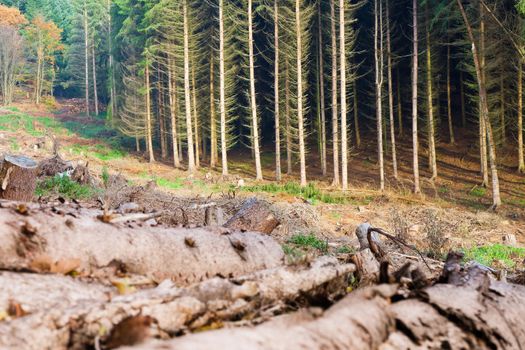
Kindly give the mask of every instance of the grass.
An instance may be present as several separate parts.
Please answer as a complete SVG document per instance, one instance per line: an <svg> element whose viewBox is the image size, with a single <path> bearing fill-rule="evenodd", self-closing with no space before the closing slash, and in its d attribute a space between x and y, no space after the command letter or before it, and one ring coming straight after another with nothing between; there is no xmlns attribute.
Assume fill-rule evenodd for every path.
<svg viewBox="0 0 525 350"><path fill-rule="evenodd" d="M475 247L465 250L465 261L474 260L481 264L488 266L501 265L507 268L514 268L517 262L522 261L525 257L525 249L523 248L512 247L500 244L495 244L491 245Z"/></svg>
<svg viewBox="0 0 525 350"><path fill-rule="evenodd" d="M475 197L476 197L480 198L485 197L487 191L486 188L482 187L475 187L468 193L471 195Z"/></svg>
<svg viewBox="0 0 525 350"><path fill-rule="evenodd" d="M56 177L48 178L38 183L35 192L36 196L47 196L53 194L58 194L68 199L89 199L95 196L98 192L98 190L92 187L86 185L82 185L72 180L66 176L61 176L57 175Z"/></svg>
<svg viewBox="0 0 525 350"><path fill-rule="evenodd" d="M291 237L288 241L288 243L292 244L298 247L307 248L313 248L323 252L326 252L328 249L328 243L325 241L318 238L314 234L306 235L299 234Z"/></svg>
<svg viewBox="0 0 525 350"><path fill-rule="evenodd" d="M168 189L175 190L183 188L183 180L177 177L174 181L163 178L157 178L156 180L156 184L160 187L162 187Z"/></svg>
<svg viewBox="0 0 525 350"><path fill-rule="evenodd" d="M91 156L99 159L103 161L109 161L123 158L127 156L127 153L117 148L111 148L107 146L102 144L98 144L94 146L84 145L80 145L76 144L69 148L75 154L87 156Z"/></svg>
<svg viewBox="0 0 525 350"><path fill-rule="evenodd" d="M0 119L0 130L15 132L23 130L32 136L37 137L41 137L45 135L46 130L50 130L56 134L60 134L64 131L56 120L50 117L37 117L22 113L18 113L12 114L3 115Z"/></svg>
<svg viewBox="0 0 525 350"><path fill-rule="evenodd" d="M355 202L351 197L323 192L312 183L309 183L306 187L302 187L297 183L293 182L289 182L284 184L279 184L273 183L249 186L243 187L241 190L249 192L283 193L285 193L300 197L312 203L320 202L330 204L345 204ZM368 204L372 199L368 197L363 199L360 204Z"/></svg>
<svg viewBox="0 0 525 350"><path fill-rule="evenodd" d="M16 152L20 150L20 145L17 140L17 139L13 137L9 139L10 145L10 149L11 151Z"/></svg>
<svg viewBox="0 0 525 350"><path fill-rule="evenodd" d="M339 247L336 252L338 254L351 254L356 252L355 248L344 245L340 247Z"/></svg>

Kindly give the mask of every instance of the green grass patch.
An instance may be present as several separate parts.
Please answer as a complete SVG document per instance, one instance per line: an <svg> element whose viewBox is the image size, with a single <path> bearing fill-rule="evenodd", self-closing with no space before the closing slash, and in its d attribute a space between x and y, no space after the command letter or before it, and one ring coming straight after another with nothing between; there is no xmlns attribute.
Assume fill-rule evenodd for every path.
<svg viewBox="0 0 525 350"><path fill-rule="evenodd" d="M487 191L486 188L482 187L475 187L468 193L471 195L475 197L476 197L480 198L485 197Z"/></svg>
<svg viewBox="0 0 525 350"><path fill-rule="evenodd" d="M183 188L184 184L182 179L178 178L177 177L174 181L163 178L157 178L155 181L158 186L161 187L168 189L175 190Z"/></svg>
<svg viewBox="0 0 525 350"><path fill-rule="evenodd" d="M309 248L313 248L323 252L326 252L328 249L328 243L325 241L318 238L314 234L306 235L299 234L291 237L288 241L288 243L292 244L298 247Z"/></svg>
<svg viewBox="0 0 525 350"><path fill-rule="evenodd" d="M512 247L500 244L494 244L485 246L475 247L465 250L465 261L474 260L486 266L503 265L508 268L513 268L516 264L516 262L522 261L525 257L525 249L523 248Z"/></svg>
<svg viewBox="0 0 525 350"><path fill-rule="evenodd" d="M52 130L53 133L58 134L62 133L63 130L58 122L54 119L50 117L37 117L22 113L15 114L9 114L5 115L0 118L0 130L11 131L11 132L24 131L35 137L41 137L45 135L45 130Z"/></svg>
<svg viewBox="0 0 525 350"><path fill-rule="evenodd" d="M242 187L241 191L254 192L279 193L286 193L292 195L297 196L309 201L313 204L317 202L332 204L341 204L352 203L355 199L341 195L324 192L315 186L315 184L311 183L304 187L302 187L297 183L293 182L289 182L284 184L280 184L272 183ZM364 199L365 203L366 199Z"/></svg>
<svg viewBox="0 0 525 350"><path fill-rule="evenodd" d="M356 252L355 248L344 245L338 248L337 247L336 253L339 254L351 254Z"/></svg>
<svg viewBox="0 0 525 350"><path fill-rule="evenodd" d="M10 138L9 142L10 144L10 150L14 152L16 152L20 150L20 145L17 140L16 138Z"/></svg>
<svg viewBox="0 0 525 350"><path fill-rule="evenodd" d="M86 185L82 185L72 180L66 176L61 176L57 175L56 177L48 178L38 183L35 192L36 196L45 196L53 194L58 194L68 199L88 199L94 197L99 191L92 187Z"/></svg>

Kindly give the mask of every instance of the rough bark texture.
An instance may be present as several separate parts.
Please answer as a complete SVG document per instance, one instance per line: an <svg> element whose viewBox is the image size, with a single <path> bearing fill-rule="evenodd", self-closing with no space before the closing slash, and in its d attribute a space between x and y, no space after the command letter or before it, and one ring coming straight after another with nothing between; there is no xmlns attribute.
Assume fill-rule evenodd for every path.
<svg viewBox="0 0 525 350"><path fill-rule="evenodd" d="M227 329L182 337L166 342L152 341L132 349L207 349L211 347L229 349L433 349L518 349L525 341L525 330L522 315L525 310L525 287L495 282L484 292L468 286L459 287L451 285L439 284L421 291L416 295L400 299L400 290L394 285L381 285L356 291L323 313L309 310L286 316L255 328Z"/></svg>
<svg viewBox="0 0 525 350"><path fill-rule="evenodd" d="M269 204L261 201L255 198L250 198L245 202L241 208L231 219L227 221L224 227L237 230L246 231L252 231L270 234L279 224L279 222L269 208Z"/></svg>
<svg viewBox="0 0 525 350"><path fill-rule="evenodd" d="M71 259L78 259L78 271L89 273L117 261L124 266L128 273L145 275L155 280L170 278L180 285L194 283L218 275L227 277L240 275L267 268L279 266L283 260L283 253L279 244L269 237L249 232L243 233L235 232L231 233L224 229L207 230L203 229L176 229L140 227L138 223L131 223L118 225L102 222L109 219L102 216L97 217L100 212L83 209L51 208L47 210L29 211L25 216L12 209L0 207L0 268L12 270L30 269L45 257L50 257L53 262L65 262Z"/></svg>
<svg viewBox="0 0 525 350"><path fill-rule="evenodd" d="M287 309L285 302L296 303L304 299L315 298L319 295L334 295L344 293L350 276L354 269L352 264L339 265L334 258L324 257L312 263L310 267L281 267L260 272L233 280L214 278L187 288L178 288L170 281L166 281L154 289L146 290L123 296L114 296L106 301L94 292L91 296L84 290L85 298L78 298L79 291L72 287L77 282L67 277L57 277L60 286L65 284L69 287L60 292L65 302L61 305L54 305L50 308L44 307L25 317L18 318L9 322L0 323L0 348L33 349L82 349L93 344L96 337L102 335L102 343L115 325L132 316L141 315L153 318L156 322L158 335L173 335L188 330L196 330L219 321L237 320L244 316L250 319L272 316L274 312ZM27 290L23 292L30 296L35 291ZM51 276L38 276L45 279ZM32 286L38 289L39 283Z"/></svg>
<svg viewBox="0 0 525 350"><path fill-rule="evenodd" d="M33 160L29 158L21 156L13 156L7 155L1 164L0 175L0 198L5 199L23 201L30 201L33 197L36 186L37 163Z"/></svg>

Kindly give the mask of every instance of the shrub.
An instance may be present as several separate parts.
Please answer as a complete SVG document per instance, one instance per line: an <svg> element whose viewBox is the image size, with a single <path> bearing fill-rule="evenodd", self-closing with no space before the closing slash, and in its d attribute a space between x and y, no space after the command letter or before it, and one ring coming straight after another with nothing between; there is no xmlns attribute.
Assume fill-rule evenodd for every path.
<svg viewBox="0 0 525 350"><path fill-rule="evenodd" d="M58 194L68 199L89 199L96 195L98 192L95 188L77 183L67 176L56 175L56 177L48 178L38 183L35 192L36 196L46 196L52 194Z"/></svg>

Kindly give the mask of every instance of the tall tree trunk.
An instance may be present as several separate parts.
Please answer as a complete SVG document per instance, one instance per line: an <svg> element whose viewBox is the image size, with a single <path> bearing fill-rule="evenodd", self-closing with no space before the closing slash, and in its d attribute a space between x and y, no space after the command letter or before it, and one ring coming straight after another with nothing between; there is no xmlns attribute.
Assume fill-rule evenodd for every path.
<svg viewBox="0 0 525 350"><path fill-rule="evenodd" d="M219 103L221 123L221 147L222 169L222 175L228 175L227 151L226 128L225 84L224 52L224 18L223 11L224 7L223 2L225 0L219 0L219 60L220 82L220 99Z"/></svg>
<svg viewBox="0 0 525 350"><path fill-rule="evenodd" d="M36 80L34 88L35 100L36 105L40 104L41 90L40 91L41 85L41 75L43 56L43 48L41 47L42 43L39 43L39 45L37 55L37 65Z"/></svg>
<svg viewBox="0 0 525 350"><path fill-rule="evenodd" d="M465 128L466 126L466 112L465 103L464 90L463 73L464 72L460 71L460 95L461 109L462 123L462 127Z"/></svg>
<svg viewBox="0 0 525 350"><path fill-rule="evenodd" d="M481 101L479 101L480 139L480 156L482 180L482 186L487 187L489 184L488 170L487 147L487 128L485 119L483 117ZM484 86L485 76L485 25L483 12L484 12L482 5L480 4L480 72L480 81Z"/></svg>
<svg viewBox="0 0 525 350"><path fill-rule="evenodd" d="M213 168L217 167L218 155L217 129L216 118L215 102L214 71L214 58L213 51L210 55L210 167Z"/></svg>
<svg viewBox="0 0 525 350"><path fill-rule="evenodd" d="M83 5L83 10L84 32L84 52L85 84L85 108L86 116L89 117L89 73L88 58L89 56L88 49L89 51L88 38L89 33L88 28L88 18L86 4L86 0L84 0Z"/></svg>
<svg viewBox="0 0 525 350"><path fill-rule="evenodd" d="M432 61L431 54L430 31L429 26L428 5L426 5L425 10L426 22L425 26L426 34L426 53L427 75L427 93L428 133L429 168L432 172L431 180L437 179L437 166L435 140L435 127L434 114L432 80Z"/></svg>
<svg viewBox="0 0 525 350"><path fill-rule="evenodd" d="M290 73L287 56L285 56L285 68L286 72L285 89L285 114L286 140L287 162L287 174L291 175L293 171L292 156L293 156L292 151L292 135L290 115L290 83L289 84L290 78Z"/></svg>
<svg viewBox="0 0 525 350"><path fill-rule="evenodd" d="M195 74L195 61L192 53L191 66L191 72L192 78L191 76L192 82L191 81L192 89L192 105L193 109L194 131L194 136L195 142L194 140L195 152L195 167L198 168L200 167L200 154L199 149L200 145L199 140L199 133L200 127L198 115L197 110L196 85Z"/></svg>
<svg viewBox="0 0 525 350"><path fill-rule="evenodd" d="M173 71L173 62L168 53L168 78L169 100L170 110L171 124L171 128L174 166L177 168L180 168L180 162L178 146L177 120L177 114L175 90L176 90L175 75Z"/></svg>
<svg viewBox="0 0 525 350"><path fill-rule="evenodd" d="M358 95L357 86L357 82L355 78L353 81L353 105L354 125L356 141L356 146L359 148L361 145L361 138L359 122Z"/></svg>
<svg viewBox="0 0 525 350"><path fill-rule="evenodd" d="M330 0L331 12L331 28L332 74L332 132L333 154L333 166L334 176L332 185L337 186L340 184L339 175L339 150L338 129L337 88L337 46L335 8L334 0Z"/></svg>
<svg viewBox="0 0 525 350"><path fill-rule="evenodd" d="M341 115L341 157L342 179L342 190L348 190L348 165L347 126L346 80L346 55L345 48L346 50L345 39L345 0L339 0L339 27L340 45L339 49L340 53L340 93Z"/></svg>
<svg viewBox="0 0 525 350"><path fill-rule="evenodd" d="M296 0L295 5L296 34L297 38L297 106L298 128L299 145L300 167L300 186L306 186L307 184L306 174L305 143L303 112L303 100L302 53L302 40L301 17L300 0Z"/></svg>
<svg viewBox="0 0 525 350"><path fill-rule="evenodd" d="M481 66L478 53L474 35L463 6L461 0L457 0L457 3L460 9L467 31L470 40L472 45L472 51L479 91L482 118L485 122L486 130L486 137L488 140L488 151L491 170L492 184L492 191L493 203L492 208L495 209L501 205L501 201L499 185L499 179L497 170L497 166L495 146L492 129L490 122L484 74L482 74Z"/></svg>
<svg viewBox="0 0 525 350"><path fill-rule="evenodd" d="M280 113L279 78L279 61L280 57L279 46L279 17L278 0L274 0L274 48L275 52L274 61L274 105L275 111L274 117L275 139L275 172L276 182L281 180L281 160L280 133Z"/></svg>
<svg viewBox="0 0 525 350"><path fill-rule="evenodd" d="M500 110L501 108L500 115L500 121L501 127L500 125L501 135L501 140L503 147L506 143L506 127L505 112L506 114L505 107L505 87L504 83L503 72L501 72L500 75Z"/></svg>
<svg viewBox="0 0 525 350"><path fill-rule="evenodd" d="M116 91L115 76L113 59L112 36L112 27L111 4L111 0L108 0L107 3L108 28L108 33L107 37L108 43L108 56L109 54L108 60L110 75L110 81L111 115L111 124L114 125L114 116L117 115L117 102Z"/></svg>
<svg viewBox="0 0 525 350"><path fill-rule="evenodd" d="M451 104L451 83L450 70L451 72L450 65L451 61L450 52L450 45L451 44L447 45L447 106L448 126L449 130L450 142L451 144L455 144L452 115Z"/></svg>
<svg viewBox="0 0 525 350"><path fill-rule="evenodd" d="M248 0L248 36L249 58L250 89L250 105L252 121L252 145L255 158L256 176L256 180L261 180L263 179L260 155L258 122L256 98L255 84L254 63L253 34L253 25L252 0Z"/></svg>
<svg viewBox="0 0 525 350"><path fill-rule="evenodd" d="M95 115L99 116L98 100L97 83L96 66L95 45L95 39L93 34L92 39L92 44L91 48L92 58L92 67L93 87L94 104L95 110Z"/></svg>
<svg viewBox="0 0 525 350"><path fill-rule="evenodd" d="M396 70L397 82L397 108L398 126L399 132L398 130L398 135L401 136L403 135L403 113L402 109L401 90L401 84L400 71L399 66Z"/></svg>
<svg viewBox="0 0 525 350"><path fill-rule="evenodd" d="M154 157L152 137L152 128L151 107L150 88L149 65L149 61L150 60L146 59L145 74L146 108L146 139L150 163L155 161Z"/></svg>
<svg viewBox="0 0 525 350"><path fill-rule="evenodd" d="M376 117L377 139L377 144L380 181L380 188L382 192L385 186L384 175L383 141L382 97L383 71L383 44L382 11L382 4L378 4L378 0L374 0L374 50L375 72L376 104Z"/></svg>
<svg viewBox="0 0 525 350"><path fill-rule="evenodd" d="M320 130L321 138L320 136L321 152L321 165L322 175L326 177L327 171L327 154L326 131L325 97L324 84L324 68L323 51L322 28L322 21L321 0L318 3L318 36L319 40L318 45L318 53L319 65L318 70L319 88L319 92L320 124Z"/></svg>
<svg viewBox="0 0 525 350"><path fill-rule="evenodd" d="M184 37L184 80L185 102L186 126L187 130L188 164L188 168L189 172L194 172L195 168L195 163L194 148L192 126L191 98L190 91L191 93L190 80L189 43L188 5L187 0L184 0L183 7L183 15Z"/></svg>
<svg viewBox="0 0 525 350"><path fill-rule="evenodd" d="M412 130L413 152L413 164L414 186L414 193L420 193L419 174L418 149L418 108L417 104L418 102L418 87L417 89L418 81L418 36L417 13L417 0L413 0L412 4L413 10L413 42L412 65Z"/></svg>
<svg viewBox="0 0 525 350"><path fill-rule="evenodd" d="M520 59L518 66L518 83L517 81L518 87L518 111L517 116L518 120L517 124L518 130L518 155L519 163L518 170L521 174L525 172L525 164L523 146L523 77L522 60Z"/></svg>
<svg viewBox="0 0 525 350"><path fill-rule="evenodd" d="M389 6L389 2L390 1L386 0L386 23L387 45L387 51L388 87L389 113L391 146L392 155L393 175L395 179L398 179L397 161L396 146L395 134L394 111L393 82L392 81L392 61L391 40Z"/></svg>
<svg viewBox="0 0 525 350"><path fill-rule="evenodd" d="M158 118L160 138L161 152L161 158L164 159L167 157L167 144L165 126L164 110L163 91L160 68L158 65L157 70L157 91L158 113Z"/></svg>

